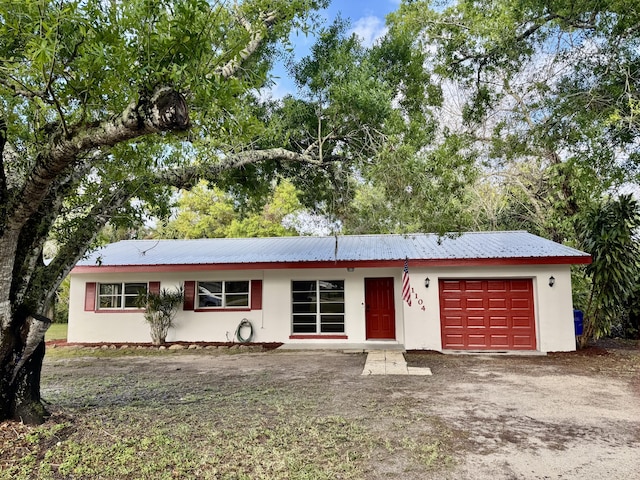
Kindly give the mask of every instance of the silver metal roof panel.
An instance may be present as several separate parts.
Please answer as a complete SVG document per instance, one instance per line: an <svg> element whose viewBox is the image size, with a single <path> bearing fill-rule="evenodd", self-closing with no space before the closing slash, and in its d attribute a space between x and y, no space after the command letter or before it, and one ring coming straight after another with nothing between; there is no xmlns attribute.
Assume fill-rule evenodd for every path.
<svg viewBox="0 0 640 480"><path fill-rule="evenodd" d="M499 259L517 259L577 257L588 259L588 254L523 231L502 232L475 232L443 237L435 234L360 235L329 237L297 237L177 240L126 240L101 247L79 262L77 266L192 265L319 262L354 261L424 260Z"/></svg>

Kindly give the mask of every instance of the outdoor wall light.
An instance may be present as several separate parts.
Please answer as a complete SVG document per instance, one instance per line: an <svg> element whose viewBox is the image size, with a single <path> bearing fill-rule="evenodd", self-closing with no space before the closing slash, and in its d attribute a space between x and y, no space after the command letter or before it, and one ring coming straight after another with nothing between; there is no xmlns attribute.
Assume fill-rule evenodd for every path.
<svg viewBox="0 0 640 480"><path fill-rule="evenodd" d="M550 287L553 287L555 283L555 279L552 275L550 278L549 276L549 281L548 283Z"/></svg>
<svg viewBox="0 0 640 480"><path fill-rule="evenodd" d="M430 281L429 277L426 277L424 281L424 284L426 288L429 288L430 282Z"/></svg>
<svg viewBox="0 0 640 480"><path fill-rule="evenodd" d="M355 270L354 267L347 267L347 271L349 272L353 272Z"/></svg>

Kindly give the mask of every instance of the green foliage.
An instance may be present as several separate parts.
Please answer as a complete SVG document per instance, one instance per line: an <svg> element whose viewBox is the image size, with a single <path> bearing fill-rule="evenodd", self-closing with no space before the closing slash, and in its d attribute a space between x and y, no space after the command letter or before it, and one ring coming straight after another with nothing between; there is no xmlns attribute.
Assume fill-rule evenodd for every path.
<svg viewBox="0 0 640 480"><path fill-rule="evenodd" d="M232 200L218 188L209 189L206 182L200 182L189 191L182 191L176 205L178 212L175 218L157 231L157 235L161 238L217 238L225 236L224 228L235 218Z"/></svg>
<svg viewBox="0 0 640 480"><path fill-rule="evenodd" d="M636 290L637 281L640 276L640 245L635 235L640 225L640 204L629 195L623 195L618 198L601 202L584 213L578 225L581 246L592 255L592 263L586 267L585 274L591 281L591 290L585 307L585 332L580 342L583 347L593 337L598 338L609 334L613 323L620 314L622 309Z"/></svg>
<svg viewBox="0 0 640 480"><path fill-rule="evenodd" d="M174 291L166 289L161 289L158 293L154 292L148 292L143 294L136 300L139 306L145 309L144 318L150 326L150 331L152 339L154 345L160 345L164 344L169 330L173 325L173 321L178 310L184 299L184 292L182 287Z"/></svg>
<svg viewBox="0 0 640 480"><path fill-rule="evenodd" d="M440 3L422 0L402 3L398 11L389 15L389 45L405 43L424 55L421 68L440 79L442 95L440 127L467 140L449 150L439 147L448 141L447 134L436 135L429 153L441 150L447 154L428 164L445 167L454 158L469 158L469 171L477 176L461 175L454 162L447 172L435 171L437 178L452 186L442 201L436 194L437 214L452 215L460 225L471 225L477 229L523 229L594 253L594 263L584 271L576 267L574 275L574 302L587 310L589 326L585 339L607 334L613 324L637 309L637 297L630 292L639 282L634 258L637 246L631 233L636 223L633 204L626 196L614 201L607 196L630 184L637 187L640 169L640 122L637 114L640 55L638 31L640 3L615 1L553 2L538 0L460 1ZM414 179L418 170L406 168L403 161L396 178ZM449 172L457 172L467 183L457 187ZM392 190L402 198L402 185L397 179ZM393 172L390 163L382 171Z"/></svg>
<svg viewBox="0 0 640 480"><path fill-rule="evenodd" d="M299 192L291 182L285 180L278 184L275 188L271 197L264 206L260 212L250 214L243 218L234 218L227 227L225 236L237 238L256 237L273 237L294 235L296 232L290 228L283 227L283 220L287 215L296 213L302 209L302 205L298 199Z"/></svg>
<svg viewBox="0 0 640 480"><path fill-rule="evenodd" d="M462 0L439 6L427 1L406 2L390 16L391 34L398 31L414 39L413 47L426 53L425 68L440 76L442 83L459 96L459 106L451 102L444 111L450 121L452 108L460 124L454 127L476 139L478 159L489 172L508 186L501 192L507 199L516 193L514 217L521 217L522 210L543 212L546 218L523 218L525 223L555 239L572 239L573 216L610 189L637 180L638 168L637 116L632 111L638 95L632 85L637 84L638 36L632 26L638 21L638 8L622 8L619 1L566 3L534 0L469 1ZM520 175L532 161L540 167L540 175L531 182Z"/></svg>
<svg viewBox="0 0 640 480"><path fill-rule="evenodd" d="M68 323L69 304L70 284L70 279L68 276L61 284L56 293L56 298L54 304L54 314L52 319L54 323Z"/></svg>
<svg viewBox="0 0 640 480"><path fill-rule="evenodd" d="M274 187L271 196L259 210L242 215L237 200L217 187L209 188L206 182L201 182L189 191L182 191L177 202L177 212L174 218L156 230L156 236L162 238L210 238L233 237L261 237L293 235L296 231L283 227L282 220L287 215L298 211L303 207L298 199L299 192L291 182L284 180Z"/></svg>
<svg viewBox="0 0 640 480"><path fill-rule="evenodd" d="M228 156L256 148L282 147L272 139L266 112L254 93L269 85L268 70L293 29L307 32L317 22L311 11L326 5L325 0L214 2L206 0L84 0L0 0L0 123L7 125L6 143L0 164L0 199L3 205L33 205L33 211L12 221L10 212L0 209L0 241L4 241L5 225L13 225L22 236L24 253L6 261L18 264L1 266L21 277L1 292L22 290L18 296L29 303L28 309L42 309L75 262L90 248L106 240L98 234L107 222L116 232L137 231L150 217L167 218L170 214L172 186L189 187L205 176L222 184L232 184L245 195L239 200L262 196L277 175L278 164L262 168L246 167L242 173L227 173L237 167ZM158 110L153 95L160 91L172 92L176 104L187 111L189 121L176 126L147 122ZM45 268L37 261L38 249L48 239L56 241L57 255ZM44 198L20 198L31 189ZM22 278L34 279L30 285L23 284Z"/></svg>

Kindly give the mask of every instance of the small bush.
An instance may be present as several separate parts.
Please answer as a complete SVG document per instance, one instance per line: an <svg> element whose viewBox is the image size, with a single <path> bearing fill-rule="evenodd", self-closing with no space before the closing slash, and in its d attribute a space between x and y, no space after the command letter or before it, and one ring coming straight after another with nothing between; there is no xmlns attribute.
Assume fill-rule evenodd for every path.
<svg viewBox="0 0 640 480"><path fill-rule="evenodd" d="M144 316L145 320L149 323L152 341L154 345L163 345L166 341L169 329L173 326L173 321L180 305L182 304L184 296L182 287L175 291L164 289L157 293L147 293L139 298L138 304L146 310Z"/></svg>

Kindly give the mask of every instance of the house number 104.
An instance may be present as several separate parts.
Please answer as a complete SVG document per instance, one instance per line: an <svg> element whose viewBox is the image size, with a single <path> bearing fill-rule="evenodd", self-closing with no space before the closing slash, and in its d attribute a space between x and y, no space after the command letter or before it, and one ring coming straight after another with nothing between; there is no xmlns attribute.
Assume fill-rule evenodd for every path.
<svg viewBox="0 0 640 480"><path fill-rule="evenodd" d="M424 304L424 300L421 298L419 296L417 292L416 293L414 289L412 286L411 291L417 301L417 303L420 307L422 311L426 311L426 308Z"/></svg>

